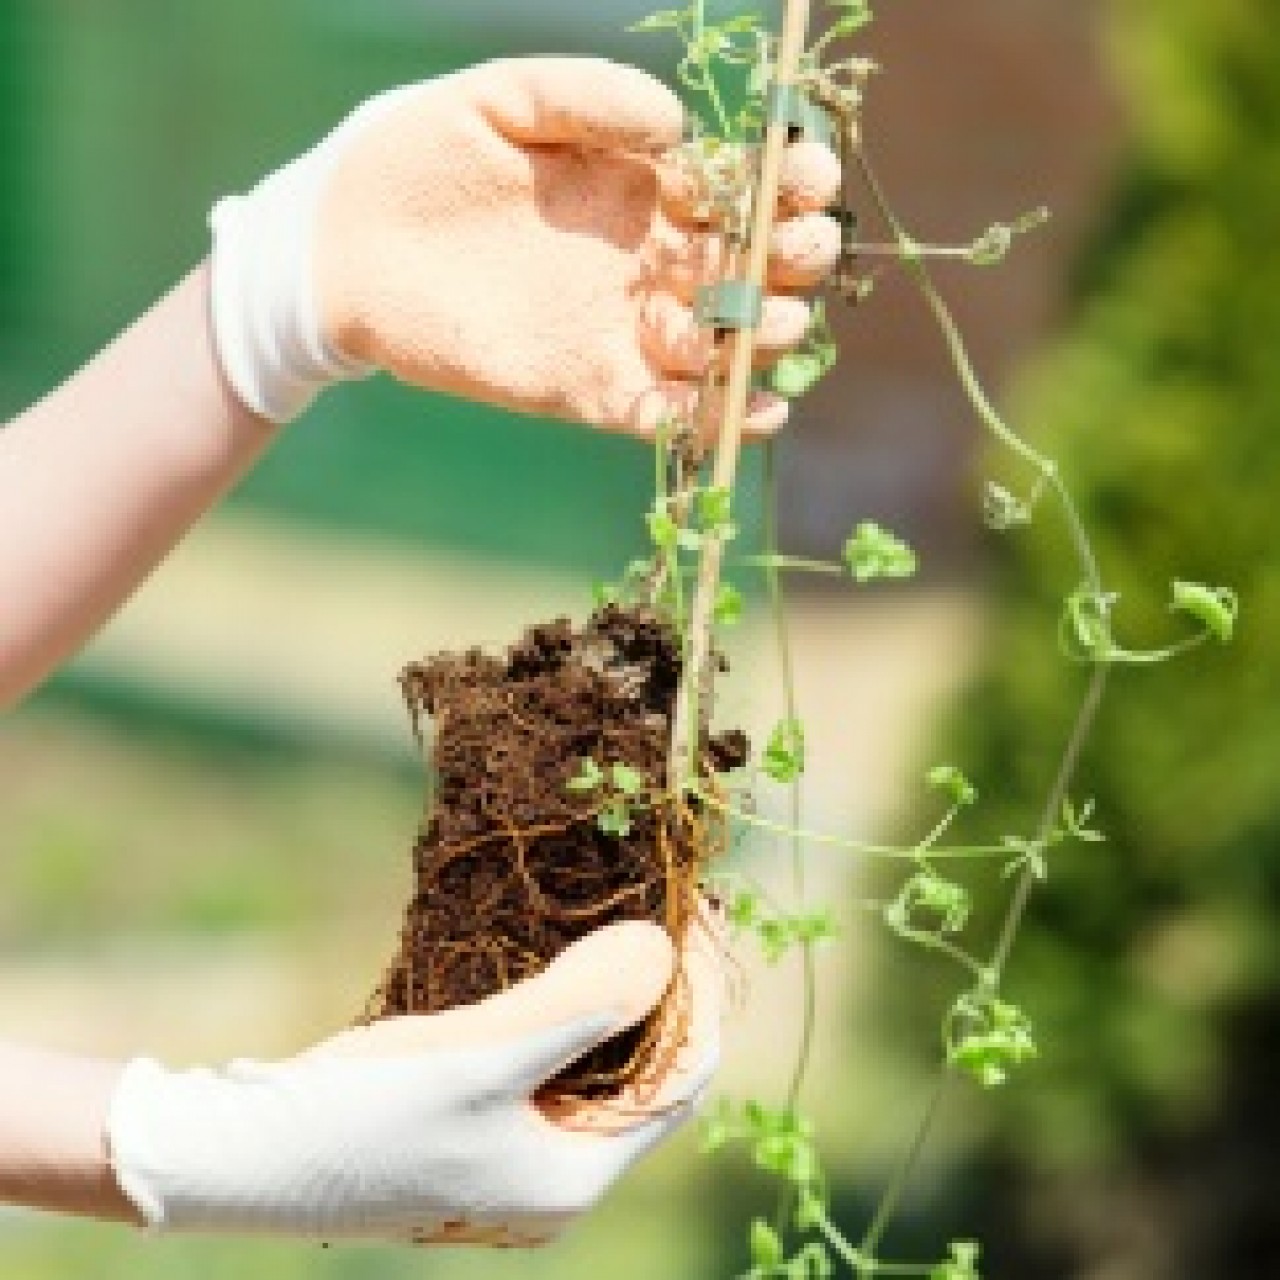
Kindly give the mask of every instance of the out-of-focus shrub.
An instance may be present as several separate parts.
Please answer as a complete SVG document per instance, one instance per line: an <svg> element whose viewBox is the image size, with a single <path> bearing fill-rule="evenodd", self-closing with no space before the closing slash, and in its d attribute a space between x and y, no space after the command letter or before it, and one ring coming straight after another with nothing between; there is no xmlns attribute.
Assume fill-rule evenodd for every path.
<svg viewBox="0 0 1280 1280"><path fill-rule="evenodd" d="M1083 768L1077 794L1096 797L1108 843L1074 847L1054 862L1012 959L1010 988L1036 1019L1044 1058L993 1099L983 1169L993 1275L1256 1276L1280 1274L1280 1218L1273 1205L1280 1166L1280 1110L1273 1097L1280 1043L1280 276L1280 50L1270 6L1250 0L1170 0L1112 5L1108 36L1133 121L1133 154L1106 229L1082 270L1071 328L1014 396L1013 417L1062 467L1095 536L1106 580L1121 593L1116 626L1122 642L1159 643L1178 628L1166 605L1174 576L1230 585L1241 595L1243 621L1231 650L1203 649L1169 666L1117 672ZM999 598L984 670L955 714L957 753L983 793L983 822L999 833L1031 827L1084 679L1054 651L1058 601L1075 586L1064 530L1045 502L1031 531L1004 536L996 574ZM1057 1260L1040 1272L1018 1240L1057 1241Z"/></svg>

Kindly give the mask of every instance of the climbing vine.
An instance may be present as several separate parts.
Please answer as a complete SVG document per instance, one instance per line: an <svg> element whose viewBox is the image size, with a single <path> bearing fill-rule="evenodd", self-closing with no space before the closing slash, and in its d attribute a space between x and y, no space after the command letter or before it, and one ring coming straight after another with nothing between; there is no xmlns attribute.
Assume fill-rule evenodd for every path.
<svg viewBox="0 0 1280 1280"><path fill-rule="evenodd" d="M792 865L791 900L781 903L739 870L708 868L734 933L754 937L770 964L798 955L805 1016L795 1064L780 1102L722 1100L706 1121L706 1150L739 1146L783 1188L777 1214L751 1222L746 1240L751 1280L823 1278L842 1268L859 1278L892 1276L979 1280L980 1245L958 1239L933 1261L884 1258L880 1246L942 1105L962 1082L994 1090L1039 1052L1032 1017L1004 993L1005 974L1032 891L1073 845L1103 841L1092 800L1071 793L1077 766L1114 667L1166 661L1200 644L1231 640L1239 605L1229 589L1177 579L1171 586L1170 610L1183 629L1162 645L1134 648L1116 637L1121 614L1059 466L1006 424L978 379L960 330L930 271L935 259L994 267L1049 217L1044 208L994 223L963 244L930 244L917 239L898 217L875 172L861 126L861 105L876 65L851 50L873 17L867 0L828 0L822 34L805 43L807 5L788 0L780 36L755 12L714 19L705 0L651 14L632 29L675 38L678 80L694 105L689 137L674 160L697 191L704 221L723 238L726 279L704 290L698 312L722 341L687 419L667 421L655 436L655 498L645 520L651 549L599 597L655 607L680 636L685 658L681 709L674 722L668 803L696 800L740 830L775 841ZM1053 510L1065 530L1075 562L1074 578L1062 585L1058 637L1063 659L1083 670L1083 691L1073 721L1044 729L1063 743L1037 815L1026 828L967 845L948 841L954 821L965 810L981 815L981 797L956 764L937 764L924 779L941 802L938 820L912 845L876 845L805 827L799 785L808 763L803 714L797 702L783 581L793 571L844 577L851 587L914 575L918 557L899 537L870 520L857 520L837 557L824 561L787 556L778 546L774 446L766 445L762 549L727 560L736 570L762 573L778 651L783 712L740 782L712 790L688 759L703 737L713 673L708 660L716 629L736 625L746 608L742 591L720 575L737 535L735 471L753 323L749 303L759 292L760 236L769 229L778 143L815 130L834 143L842 163L841 254L826 291L834 304L870 306L879 275L895 268L913 283L942 340L972 411L1008 457L1008 474L985 482L980 517L992 532L1009 537ZM939 1030L938 1080L871 1216L859 1234L847 1235L830 1218L818 1139L802 1099L816 1019L814 949L839 937L834 913L806 896L803 850L813 842L898 865L901 875L892 894L864 905L898 940L929 951L956 973L956 985ZM835 366L838 356L822 300L817 302L806 341L757 378L788 399L803 396ZM643 780L624 768L585 761L569 787L599 797L601 829L623 831L642 802ZM948 871L955 859L996 863L1006 897L993 938L971 937L971 892ZM787 789L787 821L774 823L755 812L752 790L759 785ZM719 413L715 458L704 450L707 421ZM863 223L878 225L879 239L865 236Z"/></svg>

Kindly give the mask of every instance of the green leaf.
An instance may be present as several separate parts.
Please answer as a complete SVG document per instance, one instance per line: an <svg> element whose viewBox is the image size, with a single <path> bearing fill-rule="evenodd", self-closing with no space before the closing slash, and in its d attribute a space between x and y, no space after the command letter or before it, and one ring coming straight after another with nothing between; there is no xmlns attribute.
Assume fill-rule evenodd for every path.
<svg viewBox="0 0 1280 1280"><path fill-rule="evenodd" d="M733 1102L728 1097L720 1097L706 1115L702 1122L702 1149L706 1154L720 1149L734 1139L742 1136L742 1127L737 1118Z"/></svg>
<svg viewBox="0 0 1280 1280"><path fill-rule="evenodd" d="M837 35L842 37L856 33L873 20L873 14L868 0L828 0L828 7L836 11L838 15L831 24L831 30Z"/></svg>
<svg viewBox="0 0 1280 1280"><path fill-rule="evenodd" d="M1172 610L1184 613L1201 623L1212 636L1222 643L1228 643L1232 638L1239 611L1238 598L1234 592L1224 587L1210 587L1200 583L1176 579L1172 585Z"/></svg>
<svg viewBox="0 0 1280 1280"><path fill-rule="evenodd" d="M822 300L814 301L809 325L804 339L799 348L779 358L772 367L768 375L769 386L774 392L787 398L794 398L804 395L836 365L838 357L838 349L828 322Z"/></svg>
<svg viewBox="0 0 1280 1280"><path fill-rule="evenodd" d="M783 1250L781 1241L772 1227L762 1219L756 1218L751 1224L749 1241L751 1258L755 1265L767 1270L777 1267L783 1259Z"/></svg>
<svg viewBox="0 0 1280 1280"><path fill-rule="evenodd" d="M954 804L964 806L972 805L977 799L977 790L959 769L950 765L939 765L930 769L926 775L927 783L947 793Z"/></svg>
<svg viewBox="0 0 1280 1280"><path fill-rule="evenodd" d="M779 358L773 365L768 374L769 387L777 394L789 399L797 398L808 393L823 376L826 371L820 359L814 354L801 351L790 353Z"/></svg>
<svg viewBox="0 0 1280 1280"><path fill-rule="evenodd" d="M581 761L578 773L565 783L565 789L572 792L587 792L596 790L601 786L604 780L604 774L595 760L590 757L584 757Z"/></svg>
<svg viewBox="0 0 1280 1280"><path fill-rule="evenodd" d="M797 941L809 944L815 944L836 939L839 935L839 929L830 910L824 909L805 914L801 914L793 918L793 931Z"/></svg>
<svg viewBox="0 0 1280 1280"><path fill-rule="evenodd" d="M605 806L597 815L597 827L603 834L622 839L631 833L632 827L630 811L624 802L618 801Z"/></svg>
<svg viewBox="0 0 1280 1280"><path fill-rule="evenodd" d="M802 1248L793 1261L800 1265L797 1274L801 1280L828 1280L834 1273L834 1266L826 1247L821 1241L811 1241Z"/></svg>
<svg viewBox="0 0 1280 1280"><path fill-rule="evenodd" d="M970 895L962 885L945 879L929 869L917 873L908 880L895 900L886 907L884 917L889 926L899 933L939 930L944 933L956 933L962 930L967 922L971 907ZM930 918L927 930L913 919L918 912L926 912Z"/></svg>
<svg viewBox="0 0 1280 1280"><path fill-rule="evenodd" d="M1015 237L1035 229L1047 222L1050 215L1047 208L1042 207L1024 214L1010 223L995 223L969 246L966 257L971 264L981 266L993 265L1003 260L1012 246Z"/></svg>
<svg viewBox="0 0 1280 1280"><path fill-rule="evenodd" d="M679 30L690 18L690 10L663 10L651 14L624 28L629 33L638 33L665 30Z"/></svg>
<svg viewBox="0 0 1280 1280"><path fill-rule="evenodd" d="M789 919L782 917L768 917L758 921L754 927L762 948L766 962L774 965L782 958L795 940L795 935Z"/></svg>
<svg viewBox="0 0 1280 1280"><path fill-rule="evenodd" d="M659 550L670 552L675 549L680 531L674 519L664 510L653 510L646 514L646 522L651 540Z"/></svg>
<svg viewBox="0 0 1280 1280"><path fill-rule="evenodd" d="M764 772L775 781L782 783L791 782L803 773L805 765L805 740L803 724L797 719L785 718L775 725L766 743L762 761Z"/></svg>
<svg viewBox="0 0 1280 1280"><path fill-rule="evenodd" d="M865 582L878 578L906 578L914 574L917 567L916 554L907 544L874 522L866 521L861 523L845 543L843 555L849 570L858 582Z"/></svg>
<svg viewBox="0 0 1280 1280"><path fill-rule="evenodd" d="M977 1268L980 1251L979 1244L971 1241L954 1241L949 1246L950 1257L932 1269L929 1274L929 1280L982 1280Z"/></svg>
<svg viewBox="0 0 1280 1280"><path fill-rule="evenodd" d="M1018 498L1006 488L989 480L983 488L983 519L986 526L995 531L1006 531L1012 528L1031 523L1032 511L1029 505Z"/></svg>
<svg viewBox="0 0 1280 1280"><path fill-rule="evenodd" d="M610 773L612 785L621 793L628 796L634 796L640 793L644 787L645 779L643 773L623 763L616 763L611 766Z"/></svg>
<svg viewBox="0 0 1280 1280"><path fill-rule="evenodd" d="M739 929L752 927L757 922L759 911L759 898L754 892L743 890L735 894L727 907L727 917L731 925Z"/></svg>
<svg viewBox="0 0 1280 1280"><path fill-rule="evenodd" d="M948 1015L946 1026L946 1049L948 1063L970 1075L986 1089L1004 1083L1009 1070L1035 1057L1037 1051L1030 1022L1019 1007L989 994L972 992L959 996Z"/></svg>
<svg viewBox="0 0 1280 1280"><path fill-rule="evenodd" d="M795 1214L795 1222L797 1230L804 1232L810 1231L818 1226L825 1214L825 1205L821 1196L813 1187L802 1186L799 1191Z"/></svg>
<svg viewBox="0 0 1280 1280"><path fill-rule="evenodd" d="M1103 833L1087 825L1094 811L1095 803L1092 799L1084 800L1078 811L1069 798L1064 798L1062 803L1061 818L1061 834L1085 842L1095 843L1104 842L1106 838Z"/></svg>
<svg viewBox="0 0 1280 1280"><path fill-rule="evenodd" d="M719 529L731 522L732 494L728 488L720 486L704 488L698 492L696 499L700 525L707 531Z"/></svg>
<svg viewBox="0 0 1280 1280"><path fill-rule="evenodd" d="M743 596L734 586L726 582L721 582L718 586L716 598L713 607L713 619L716 624L730 626L735 625L741 620L744 609Z"/></svg>

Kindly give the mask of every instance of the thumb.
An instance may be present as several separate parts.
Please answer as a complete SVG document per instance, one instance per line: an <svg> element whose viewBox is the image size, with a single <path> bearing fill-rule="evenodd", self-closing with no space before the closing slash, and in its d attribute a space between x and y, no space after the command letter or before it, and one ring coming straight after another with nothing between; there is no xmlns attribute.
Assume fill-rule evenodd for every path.
<svg viewBox="0 0 1280 1280"><path fill-rule="evenodd" d="M469 73L477 106L497 131L518 144L563 144L626 151L662 152L679 142L683 127L683 108L675 94L651 76L637 68L594 57L531 57L498 60L483 64Z"/></svg>
<svg viewBox="0 0 1280 1280"><path fill-rule="evenodd" d="M535 1002L541 1028L527 1039L511 1046L509 1079L513 1091L529 1095L571 1063L612 1036L639 1023L657 1008L673 978L675 959L673 946L667 934L654 924L627 921L598 930L567 949L543 974L522 986L540 989L522 993L525 1002ZM520 998L519 987L506 994Z"/></svg>
<svg viewBox="0 0 1280 1280"><path fill-rule="evenodd" d="M442 1013L396 1017L345 1030L311 1052L325 1056L402 1057L430 1050L509 1045L521 1060L514 1068L522 1077L551 1063L531 1088L607 1037L644 1019L659 1004L673 977L675 951L666 932L654 924L635 921L613 924L594 931L570 945L543 972L479 1002Z"/></svg>

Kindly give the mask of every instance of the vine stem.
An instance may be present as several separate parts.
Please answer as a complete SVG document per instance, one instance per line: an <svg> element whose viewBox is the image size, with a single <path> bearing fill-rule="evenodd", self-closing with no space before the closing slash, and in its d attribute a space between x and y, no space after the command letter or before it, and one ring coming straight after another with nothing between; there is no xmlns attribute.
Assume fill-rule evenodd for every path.
<svg viewBox="0 0 1280 1280"><path fill-rule="evenodd" d="M784 718L797 723L799 716L790 633L786 614L784 592L779 571L778 494L776 443L770 440L764 448L764 545L768 561L765 573L775 633L775 644L781 672ZM816 1004L812 944L806 941L802 944L804 975L804 1017L801 1044L788 1096L788 1106L795 1105L807 1068L811 1047ZM802 837L800 827L802 803L800 779L798 775L790 784L788 791L792 881L799 905L803 905L806 887Z"/></svg>
<svg viewBox="0 0 1280 1280"><path fill-rule="evenodd" d="M748 812L692 784L686 788L688 793L710 808L751 827L783 836L799 838L802 842L826 845L869 857L878 857L916 863L919 857L919 845L903 846L877 845L848 839L831 833L790 826ZM1010 851L1006 844L930 847L929 858L956 859L1008 858Z"/></svg>
<svg viewBox="0 0 1280 1280"><path fill-rule="evenodd" d="M791 642L779 565L784 558L779 553L778 512L779 500L775 442L769 441L764 450L764 520L765 574L782 682L784 718L792 724L800 722ZM806 938L801 941L802 1003L800 1040L786 1095L786 1109L792 1112L797 1106L810 1065L817 1018L817 983L813 942ZM802 810L801 779L798 774L788 785L788 810L792 879L797 909L803 910L805 899L805 876L803 842L800 833ZM778 1230L782 1231L791 1206L793 1189L783 1184L775 1217Z"/></svg>
<svg viewBox="0 0 1280 1280"><path fill-rule="evenodd" d="M977 376L957 324L933 282L920 248L896 217L856 135L848 145L876 207L900 245L902 262L916 283L941 330L955 371L977 416L996 439L1033 468L1054 491L1065 517L1083 577L1091 591L1102 594L1101 573L1081 518L1053 460L1039 453L1008 427L989 400ZM943 1064L921 1121L898 1164L857 1252L864 1261L871 1259L897 1208L956 1071L948 1062ZM1036 845L1046 846L1105 691L1109 667L1101 662L1094 669L1069 734L1039 820ZM1021 873L1002 923L992 960L979 977L980 987L993 994L997 991L1026 910L1036 877L1030 865Z"/></svg>
<svg viewBox="0 0 1280 1280"><path fill-rule="evenodd" d="M722 532L714 532L704 539L690 620L684 670L676 702L668 774L672 788L681 788L689 775L700 731L697 704L711 645L711 620L725 542ZM756 334L752 327L743 327L733 332L720 435L712 471L711 486L733 492L750 387ZM746 252L745 283L763 292L787 126L777 119L766 126L759 176L751 209L751 223ZM795 82L804 46L810 10L809 0L786 0L776 67L777 84L782 88Z"/></svg>
<svg viewBox="0 0 1280 1280"><path fill-rule="evenodd" d="M858 1248L858 1254L865 1260L874 1258L875 1251L897 1208L912 1172L928 1138L953 1078L953 1071L945 1068L937 1078L922 1118L908 1146L900 1158L890 1183L880 1201L875 1214Z"/></svg>
<svg viewBox="0 0 1280 1280"><path fill-rule="evenodd" d="M1055 822L1103 697L1110 668L1100 663L1094 669L1074 723L1053 784L1041 815L1036 841L1037 846L1044 846ZM1021 873L992 958L987 970L987 983L994 990L998 986L1027 906L1036 878L1029 866Z"/></svg>
<svg viewBox="0 0 1280 1280"><path fill-rule="evenodd" d="M733 131L732 126L710 64L705 62L702 67L702 88L711 104L713 111L717 118L717 124L722 136L729 137ZM695 40L700 44L704 37L706 22L706 0L697 0L695 8Z"/></svg>

